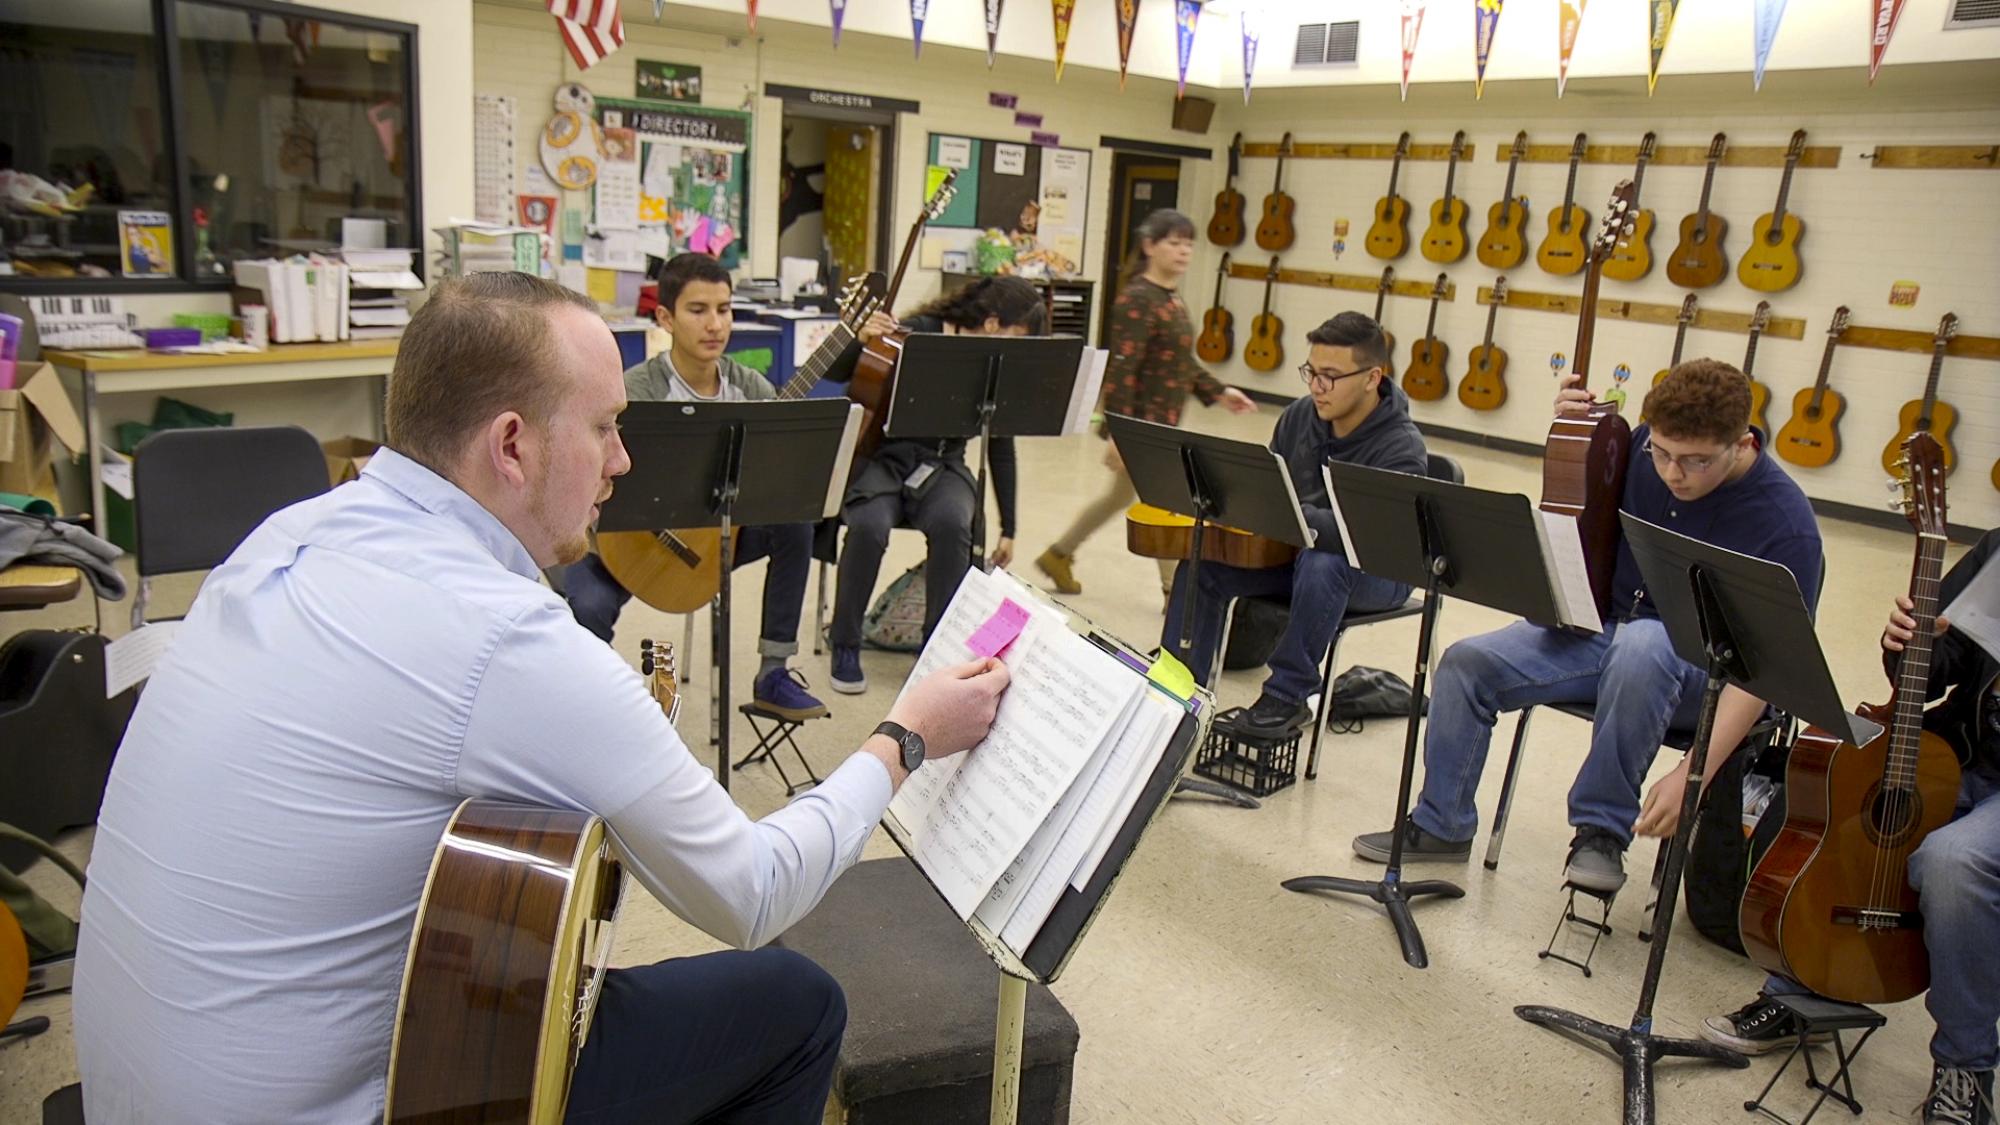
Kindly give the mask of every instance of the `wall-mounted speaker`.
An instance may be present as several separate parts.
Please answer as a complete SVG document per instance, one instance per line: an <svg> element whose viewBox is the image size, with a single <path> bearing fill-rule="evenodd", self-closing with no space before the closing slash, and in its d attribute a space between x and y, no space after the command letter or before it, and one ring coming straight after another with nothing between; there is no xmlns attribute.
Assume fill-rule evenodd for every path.
<svg viewBox="0 0 2000 1125"><path fill-rule="evenodd" d="M1187 94L1174 103L1172 117L1172 127L1176 130L1199 134L1208 132L1215 108L1215 102L1210 99Z"/></svg>

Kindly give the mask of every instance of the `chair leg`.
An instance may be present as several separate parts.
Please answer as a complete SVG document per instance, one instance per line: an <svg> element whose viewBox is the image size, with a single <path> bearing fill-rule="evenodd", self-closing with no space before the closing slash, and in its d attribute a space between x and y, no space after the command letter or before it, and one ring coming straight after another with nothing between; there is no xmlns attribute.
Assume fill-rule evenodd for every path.
<svg viewBox="0 0 2000 1125"><path fill-rule="evenodd" d="M817 566L817 595L813 634L813 655L818 656L824 654L824 642L826 627L826 617L828 590L828 573L831 568L828 564L821 560Z"/></svg>
<svg viewBox="0 0 2000 1125"><path fill-rule="evenodd" d="M1499 859L1518 779L1520 762L1530 721L1534 707L1522 710L1518 719L1506 768L1500 800L1496 810L1488 848L1484 860L1486 870L1497 870Z"/></svg>
<svg viewBox="0 0 2000 1125"><path fill-rule="evenodd" d="M1314 718L1314 728L1305 775L1307 780L1317 780L1317 763L1326 726L1331 721L1332 701L1332 685L1341 635L1338 631L1329 645L1324 664L1319 696L1319 706Z"/></svg>

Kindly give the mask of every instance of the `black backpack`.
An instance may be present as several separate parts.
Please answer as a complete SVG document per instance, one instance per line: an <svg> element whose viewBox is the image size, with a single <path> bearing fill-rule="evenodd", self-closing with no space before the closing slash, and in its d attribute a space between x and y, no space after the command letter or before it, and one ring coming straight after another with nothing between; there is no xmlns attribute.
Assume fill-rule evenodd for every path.
<svg viewBox="0 0 2000 1125"><path fill-rule="evenodd" d="M1704 781L1705 790L1690 842L1685 881L1687 917L1697 931L1715 943L1740 954L1745 954L1739 927L1740 904L1750 875L1784 825L1785 814L1784 781L1790 743L1772 743L1744 748ZM1775 794L1746 835L1743 818L1745 792L1753 777L1762 777L1775 785Z"/></svg>

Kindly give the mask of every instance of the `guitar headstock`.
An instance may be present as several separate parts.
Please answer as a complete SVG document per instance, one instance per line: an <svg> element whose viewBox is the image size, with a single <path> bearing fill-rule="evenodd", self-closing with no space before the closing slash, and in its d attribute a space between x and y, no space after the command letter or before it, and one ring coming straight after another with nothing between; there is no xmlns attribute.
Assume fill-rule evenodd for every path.
<svg viewBox="0 0 2000 1125"><path fill-rule="evenodd" d="M1400 134L1395 153L1395 158L1400 159L1407 157L1411 138L1410 132L1405 131Z"/></svg>
<svg viewBox="0 0 2000 1125"><path fill-rule="evenodd" d="M1642 166L1654 158L1656 150L1657 139L1655 132L1649 131L1643 137L1638 150L1637 161Z"/></svg>
<svg viewBox="0 0 2000 1125"><path fill-rule="evenodd" d="M1849 308L1843 305L1837 308L1828 329L1827 334L1832 337L1838 337L1849 327L1851 314Z"/></svg>
<svg viewBox="0 0 2000 1125"><path fill-rule="evenodd" d="M1587 133L1579 132L1575 137L1570 156L1571 162L1577 162L1582 160L1585 154L1587 145Z"/></svg>
<svg viewBox="0 0 2000 1125"><path fill-rule="evenodd" d="M1450 159L1456 161L1464 155L1466 136L1465 130L1457 130L1454 135L1450 150Z"/></svg>
<svg viewBox="0 0 2000 1125"><path fill-rule="evenodd" d="M1447 292L1448 282L1448 274L1440 272L1433 287L1432 298L1434 304L1443 299Z"/></svg>
<svg viewBox="0 0 2000 1125"><path fill-rule="evenodd" d="M1218 273L1218 280L1227 276L1232 264L1232 260L1229 252L1225 251L1221 257Z"/></svg>
<svg viewBox="0 0 2000 1125"><path fill-rule="evenodd" d="M1517 161L1526 156L1528 137L1526 130L1518 131L1510 151L1510 159Z"/></svg>
<svg viewBox="0 0 2000 1125"><path fill-rule="evenodd" d="M1636 193L1632 180L1622 180L1614 187L1592 249L1593 260L1608 256L1634 232ZM1580 152L1583 142L1583 135L1579 133L1577 143Z"/></svg>
<svg viewBox="0 0 2000 1125"><path fill-rule="evenodd" d="M1901 482L1903 494L1901 505L1907 518L1919 533L1942 536L1947 532L1946 469L1942 448L1936 437L1928 431L1919 430L1906 439L1899 464L1904 472Z"/></svg>
<svg viewBox="0 0 2000 1125"><path fill-rule="evenodd" d="M1508 297L1508 285L1505 274L1497 277L1492 288L1491 298L1489 303L1496 306L1504 304Z"/></svg>
<svg viewBox="0 0 2000 1125"><path fill-rule="evenodd" d="M652 697L662 710L671 726L676 722L681 703L675 650L672 642L657 641L647 638L640 642L640 670Z"/></svg>
<svg viewBox="0 0 2000 1125"><path fill-rule="evenodd" d="M880 273L872 271L849 279L842 289L839 301L840 319L851 328L860 326L875 312L883 308L886 294L886 282Z"/></svg>
<svg viewBox="0 0 2000 1125"><path fill-rule="evenodd" d="M1807 131L1802 128L1794 132L1788 146L1786 159L1788 164L1794 164L1802 158L1806 145Z"/></svg>
<svg viewBox="0 0 2000 1125"><path fill-rule="evenodd" d="M1266 273L1267 285L1278 280L1280 269L1280 260L1278 255L1273 255L1270 260Z"/></svg>
<svg viewBox="0 0 2000 1125"><path fill-rule="evenodd" d="M1949 342L1958 332L1958 319L1954 313L1946 313L1941 320L1934 338L1934 350L1941 353Z"/></svg>
<svg viewBox="0 0 2000 1125"><path fill-rule="evenodd" d="M1760 333L1768 329L1771 309L1770 303L1766 300L1760 300L1752 315L1749 328L1752 333Z"/></svg>
<svg viewBox="0 0 2000 1125"><path fill-rule="evenodd" d="M1279 147L1279 154L1280 158L1292 156L1294 152L1293 147L1293 137L1292 133L1288 131L1282 136Z"/></svg>
<svg viewBox="0 0 2000 1125"><path fill-rule="evenodd" d="M942 215L957 193L955 183L958 173L958 169L947 169L942 179L923 208L924 217L927 222L934 221Z"/></svg>
<svg viewBox="0 0 2000 1125"><path fill-rule="evenodd" d="M1721 161L1726 149L1726 133L1718 132L1713 138L1707 156L1707 161L1711 164Z"/></svg>
<svg viewBox="0 0 2000 1125"><path fill-rule="evenodd" d="M1694 318L1697 304L1697 297L1695 293L1690 293L1685 296L1676 319L1677 323L1684 326L1690 324Z"/></svg>
<svg viewBox="0 0 2000 1125"><path fill-rule="evenodd" d="M1378 284L1378 293L1387 293L1394 284L1394 270L1392 266L1385 266Z"/></svg>

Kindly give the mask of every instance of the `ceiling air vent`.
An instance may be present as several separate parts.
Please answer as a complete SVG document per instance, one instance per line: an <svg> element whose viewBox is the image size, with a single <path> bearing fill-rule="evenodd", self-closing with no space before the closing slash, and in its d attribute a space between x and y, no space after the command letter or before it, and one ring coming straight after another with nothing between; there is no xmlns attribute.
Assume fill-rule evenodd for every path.
<svg viewBox="0 0 2000 1125"><path fill-rule="evenodd" d="M1952 0L1944 26L1948 30L2000 26L2000 0Z"/></svg>
<svg viewBox="0 0 2000 1125"><path fill-rule="evenodd" d="M1317 67L1331 65L1354 64L1358 58L1358 21L1304 24L1298 25L1294 61L1294 68ZM2000 5L2000 0L1991 1Z"/></svg>

